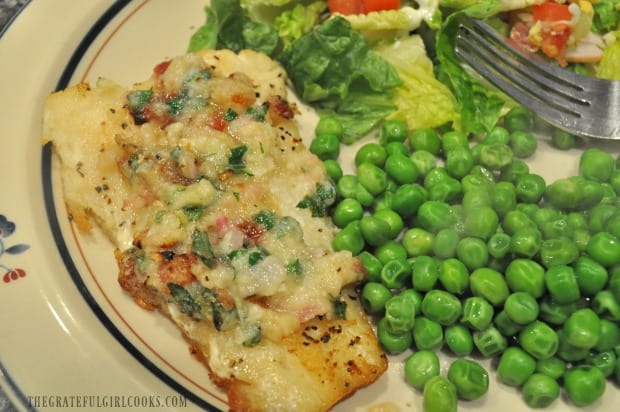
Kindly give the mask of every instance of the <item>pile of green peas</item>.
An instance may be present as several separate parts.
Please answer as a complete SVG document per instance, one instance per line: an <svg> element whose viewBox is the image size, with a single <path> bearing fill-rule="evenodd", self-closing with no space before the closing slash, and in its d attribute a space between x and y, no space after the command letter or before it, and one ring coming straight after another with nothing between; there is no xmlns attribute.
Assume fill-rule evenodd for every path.
<svg viewBox="0 0 620 412"><path fill-rule="evenodd" d="M405 361L405 381L423 393L424 410L431 412L456 410L457 400L476 400L488 391L489 373L470 357L480 356L496 360L497 378L504 384L520 388L525 403L534 409L550 406L564 392L570 401L578 406L592 405L604 392L608 378L620 383L620 172L620 159L598 148L585 148L579 159L579 175L550 182L530 170L525 160L537 151L538 140L531 130L548 133L551 144L562 151L579 145L577 138L561 131L536 129L541 124L523 107L512 108L492 131L475 138L454 130L421 129L410 131L402 120L384 120L376 139L361 146L355 155L355 174L344 174L338 160L342 126L333 118L321 118L309 150L322 159L337 188L338 198L330 213L339 229L333 241L334 250L348 250L362 260L368 275L360 292L365 311L377 320L378 341L389 355L414 350ZM440 373L438 350L457 356L445 376Z"/></svg>

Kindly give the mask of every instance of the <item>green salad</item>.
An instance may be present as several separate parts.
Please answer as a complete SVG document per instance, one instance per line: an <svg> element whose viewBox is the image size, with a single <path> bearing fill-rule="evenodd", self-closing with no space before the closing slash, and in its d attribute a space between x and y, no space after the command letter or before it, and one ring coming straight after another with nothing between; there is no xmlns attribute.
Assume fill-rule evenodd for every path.
<svg viewBox="0 0 620 412"><path fill-rule="evenodd" d="M458 403L482 398L489 389L489 373L475 359L490 359L501 384L518 389L529 408L550 407L562 395L575 406L593 405L620 380L620 158L543 122L462 66L453 50L454 20L461 12L487 21L525 53L588 76L620 80L620 0L574 1L532 0L327 0L213 0L205 9L206 21L190 39L189 52L206 48L261 51L283 64L298 97L320 115L309 150L323 160L337 190L337 201L327 210L339 230L332 243L335 250L347 250L361 259L369 275L359 293L366 312L376 319L378 340L388 354L413 352L404 360L404 380L423 395L423 408L427 412L455 411ZM542 139L557 150L580 149L578 174L551 181L529 169L527 159L534 156ZM338 161L341 148L357 142L353 173L344 172ZM438 354L441 350L454 357L446 373L441 372Z"/></svg>

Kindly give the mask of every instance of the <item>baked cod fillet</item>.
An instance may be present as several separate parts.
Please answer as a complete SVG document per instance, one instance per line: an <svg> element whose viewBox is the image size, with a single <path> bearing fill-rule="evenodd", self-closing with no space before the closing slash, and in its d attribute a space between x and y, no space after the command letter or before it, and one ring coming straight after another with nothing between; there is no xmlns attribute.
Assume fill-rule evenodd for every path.
<svg viewBox="0 0 620 412"><path fill-rule="evenodd" d="M233 411L324 411L363 386L373 383L387 368L386 359L352 289L365 275L361 262L345 251L335 252L330 245L335 229L325 210L335 199L335 189L320 161L304 147L294 120L295 108L286 101L285 71L263 54L247 51L238 54L220 50L180 56L155 66L151 78L128 89L103 78L95 85L79 84L48 96L44 109L43 140L52 143L60 162L64 196L70 216L80 230L87 232L97 227L104 231L114 245L119 284L142 308L160 311L177 324L195 356L206 365L214 382L226 392Z"/></svg>

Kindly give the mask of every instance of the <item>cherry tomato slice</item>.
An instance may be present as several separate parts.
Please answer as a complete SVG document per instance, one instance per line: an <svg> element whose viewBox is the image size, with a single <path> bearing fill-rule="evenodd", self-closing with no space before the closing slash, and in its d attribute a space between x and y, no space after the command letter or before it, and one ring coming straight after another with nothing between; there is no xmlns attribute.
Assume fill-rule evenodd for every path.
<svg viewBox="0 0 620 412"><path fill-rule="evenodd" d="M552 2L549 2L538 5L532 5L532 14L534 21L552 21L569 20L572 18L572 14L570 13L568 5Z"/></svg>

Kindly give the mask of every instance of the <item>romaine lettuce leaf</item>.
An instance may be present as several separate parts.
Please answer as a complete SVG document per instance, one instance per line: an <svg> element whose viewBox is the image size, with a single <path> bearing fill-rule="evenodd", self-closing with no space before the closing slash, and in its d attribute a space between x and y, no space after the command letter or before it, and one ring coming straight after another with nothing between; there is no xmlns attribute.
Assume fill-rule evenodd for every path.
<svg viewBox="0 0 620 412"><path fill-rule="evenodd" d="M498 93L488 89L464 70L454 51L454 44L457 26L454 22L460 13L465 13L477 18L484 18L496 15L502 9L502 2L495 0L486 0L450 15L438 32L436 42L436 50L437 58L440 64L438 76L440 80L449 85L457 100L461 115L461 127L464 132L477 134L490 131L499 119L505 100Z"/></svg>
<svg viewBox="0 0 620 412"><path fill-rule="evenodd" d="M378 122L395 109L392 99L392 89L402 83L397 72L388 62L372 51L364 37L358 32L352 29L350 24L342 17L336 16L294 42L278 56L278 60L282 63L300 98L305 102L311 104L322 114L330 113L338 117L346 124L343 142L351 143L369 132Z"/></svg>
<svg viewBox="0 0 620 412"><path fill-rule="evenodd" d="M390 63L397 71L403 83L394 89L394 96L393 100L398 109L390 114L388 118L396 118L405 121L411 130L428 127L433 128L448 124L460 124L460 116L456 100L448 87L436 79L432 61L428 58L423 40L420 36L414 35L389 44L383 44L373 48L376 52Z"/></svg>
<svg viewBox="0 0 620 412"><path fill-rule="evenodd" d="M430 27L437 30L441 24L441 13L439 10L439 0L415 0L416 5L403 5L400 9L378 11L365 14L348 15L343 17L349 21L354 29L367 33L370 32L374 37L379 32L387 32L389 36L394 37L399 33L406 34L415 30L424 22Z"/></svg>
<svg viewBox="0 0 620 412"><path fill-rule="evenodd" d="M278 31L278 33L283 42L285 47L305 34L309 32L318 24L321 13L326 10L326 1L316 1L305 5L298 3L293 8L284 11L275 18L274 24Z"/></svg>
<svg viewBox="0 0 620 412"><path fill-rule="evenodd" d="M241 6L240 0L211 0L210 6L205 7L206 23L198 29L190 39L188 51L191 52L206 48L217 49L229 49L236 52L245 49L251 49L262 52L268 55L273 55L278 49L280 42L277 31L273 26L250 19L245 11Z"/></svg>

